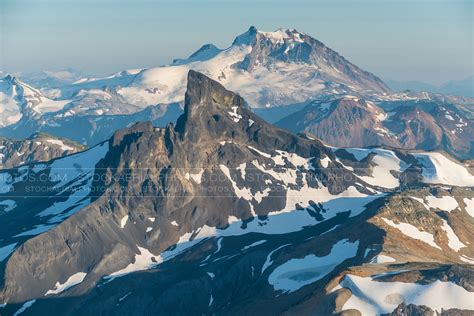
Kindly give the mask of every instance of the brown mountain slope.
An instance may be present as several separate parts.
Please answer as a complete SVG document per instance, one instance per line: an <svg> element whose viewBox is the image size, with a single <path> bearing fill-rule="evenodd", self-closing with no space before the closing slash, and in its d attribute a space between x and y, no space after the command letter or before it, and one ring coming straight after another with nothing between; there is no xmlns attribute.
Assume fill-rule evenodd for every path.
<svg viewBox="0 0 474 316"><path fill-rule="evenodd" d="M471 137L474 133L474 126L470 114L451 104L445 104L434 102L423 102L413 101L386 103L380 106L368 101L353 97L345 97L329 102L313 102L301 110L286 117L277 122L276 125L290 130L294 132L310 132L328 144L339 147L364 147L378 145L383 145L408 149L437 150L443 150L460 159L472 158L474 154L474 142Z"/></svg>

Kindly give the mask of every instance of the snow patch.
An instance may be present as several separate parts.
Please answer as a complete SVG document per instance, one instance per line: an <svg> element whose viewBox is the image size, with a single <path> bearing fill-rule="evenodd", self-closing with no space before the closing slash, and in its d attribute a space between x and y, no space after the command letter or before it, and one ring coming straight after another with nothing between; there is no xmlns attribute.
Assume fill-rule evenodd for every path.
<svg viewBox="0 0 474 316"><path fill-rule="evenodd" d="M65 283L61 284L60 282L57 282L53 290L49 290L45 293L45 297L47 295L58 294L76 285L82 283L85 278L87 274L87 273L82 272L78 272L69 277L65 282Z"/></svg>
<svg viewBox="0 0 474 316"><path fill-rule="evenodd" d="M448 246L455 251L459 251L462 247L463 248L467 246L461 242L450 225L449 225L447 221L443 219L443 226L440 227L446 232L448 239Z"/></svg>
<svg viewBox="0 0 474 316"><path fill-rule="evenodd" d="M228 112L231 117L232 117L233 121L237 123L238 122L239 122L241 118L242 120L242 115L241 115L237 113L238 106L232 106L231 109L233 110Z"/></svg>
<svg viewBox="0 0 474 316"><path fill-rule="evenodd" d="M63 141L58 139L47 139L46 141L49 143L60 146L62 150L67 151L75 150L73 149L75 148L65 145Z"/></svg>
<svg viewBox="0 0 474 316"><path fill-rule="evenodd" d="M460 260L469 264L470 264L474 265L474 258L469 257L465 255L461 255L460 258Z"/></svg>
<svg viewBox="0 0 474 316"><path fill-rule="evenodd" d="M438 280L429 284L406 283L400 282L379 282L370 277L361 277L353 275L346 275L342 282L340 283L342 287L351 289L352 295L343 306L341 310L357 309L363 316L373 316L390 313L401 303L419 305L425 305L439 313L443 310L455 308L470 310L474 310L474 306L473 293L466 290L462 287L450 282L443 282Z"/></svg>
<svg viewBox="0 0 474 316"><path fill-rule="evenodd" d="M433 247L437 248L441 250L441 248L434 242L434 238L433 235L427 232L421 231L416 227L410 224L406 223L399 223L397 224L390 220L385 218L382 218L385 222L388 225L395 228L408 237L422 241Z"/></svg>
<svg viewBox="0 0 474 316"><path fill-rule="evenodd" d="M309 255L299 259L292 259L279 266L269 275L268 282L273 286L275 290L281 290L285 292L292 292L297 290L306 285L321 279L336 268L340 264L347 259L356 256L359 242L358 241L350 242L346 239L340 241L333 246L329 254L322 257L318 257L314 255Z"/></svg>
<svg viewBox="0 0 474 316"><path fill-rule="evenodd" d="M474 178L465 167L452 161L440 153L434 152L429 153L421 153L413 154L420 162L422 165L422 171L423 181L426 183L433 183L460 186L474 186Z"/></svg>
<svg viewBox="0 0 474 316"><path fill-rule="evenodd" d="M127 223L129 219L129 215L125 215L121 220L120 225L122 229L124 228Z"/></svg>
<svg viewBox="0 0 474 316"><path fill-rule="evenodd" d="M198 173L194 174L186 173L185 178L188 180L192 179L192 180L198 184L201 184L202 180L202 176L204 172L204 169L200 169L200 171Z"/></svg>
<svg viewBox="0 0 474 316"><path fill-rule="evenodd" d="M399 186L399 179L392 175L391 171L402 172L409 166L397 157L393 151L386 150L382 149L373 149L371 150L365 150L369 153L373 153L377 154L373 158L371 162L375 164L372 171L372 176L357 176L362 180L371 185L378 186L385 188L395 188ZM360 154L359 149L356 153Z"/></svg>
<svg viewBox="0 0 474 316"><path fill-rule="evenodd" d="M324 157L324 158L320 160L320 162L323 168L327 168L329 163L330 161L331 163L331 159L328 157Z"/></svg>
<svg viewBox="0 0 474 316"><path fill-rule="evenodd" d="M35 299L28 301L24 303L20 309L13 315L15 316L20 315L22 313L28 308L32 306L36 301L36 299Z"/></svg>
<svg viewBox="0 0 474 316"><path fill-rule="evenodd" d="M474 217L474 198L464 198L463 201L464 202L466 206L465 208L467 213L472 217Z"/></svg>
<svg viewBox="0 0 474 316"><path fill-rule="evenodd" d="M259 240L261 241L257 241L253 243L242 248L242 251L244 251L250 248L254 247L258 245L260 245L266 242L266 240Z"/></svg>
<svg viewBox="0 0 474 316"><path fill-rule="evenodd" d="M135 261L123 269L114 272L109 275L104 277L106 279L112 279L126 275L135 272L149 269L153 267L162 262L161 256L154 255L148 250L137 245L140 253L135 255Z"/></svg>
<svg viewBox="0 0 474 316"><path fill-rule="evenodd" d="M437 208L443 211L450 212L455 209L459 206L458 203L453 197L449 196L436 197L434 196L429 196L425 197L428 206L433 208Z"/></svg>

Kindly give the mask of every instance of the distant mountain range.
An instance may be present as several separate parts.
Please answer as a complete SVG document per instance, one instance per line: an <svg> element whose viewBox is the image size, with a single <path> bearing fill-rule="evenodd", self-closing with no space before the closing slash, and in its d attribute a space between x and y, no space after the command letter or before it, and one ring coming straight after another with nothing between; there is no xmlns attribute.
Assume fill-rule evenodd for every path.
<svg viewBox="0 0 474 316"><path fill-rule="evenodd" d="M176 115L167 112L170 104L183 104L186 76L189 69L199 70L245 97L251 107L263 109L305 102L314 98L323 98L338 94L386 94L390 89L376 76L359 68L323 44L310 36L292 29L263 32L251 27L248 31L236 37L229 49L219 49L211 44L205 45L185 59L177 59L170 65L147 69L127 70L102 78L80 78L70 71L29 75L25 73L26 82L42 84L38 89L12 76L6 76L0 83L0 97L4 106L2 110L0 135L11 137L25 137L39 131L70 138L85 144L93 145L109 137L115 128L124 127L123 123L135 120L134 116L150 107L160 107L160 115L174 119ZM107 118L107 125L86 123L83 129L78 127L85 121L98 121ZM74 134L61 126L77 126ZM109 129L109 133L103 134L99 130ZM130 120L122 118L130 115Z"/></svg>
<svg viewBox="0 0 474 316"><path fill-rule="evenodd" d="M16 139L24 139L35 133L40 132L67 138L88 145L94 145L110 137L115 130L143 120L150 120L159 126L163 126L167 123L176 119L182 112L179 104L166 104L142 107L127 103L122 96L107 88L102 89L80 90L69 100L54 100L45 96L44 92L34 88L14 77L8 75L0 80L0 98L3 106L0 118L0 136Z"/></svg>
<svg viewBox="0 0 474 316"><path fill-rule="evenodd" d="M0 172L3 183L0 198L0 312L8 315L25 311L35 315L134 314L230 315L279 314L300 315L333 315L425 314L468 315L474 309L472 280L474 259L474 193L474 176L469 168L447 155L437 153L378 148L337 148L327 146L310 135L297 135L267 123L250 110L245 99L201 73L189 70L183 113L174 124L159 129L146 121L117 131L110 139L85 151L44 163L32 163ZM337 105L350 112L357 106L382 116L383 110L361 100L346 99L318 107L332 112Z"/></svg>
<svg viewBox="0 0 474 316"><path fill-rule="evenodd" d="M115 130L128 126L138 121L148 120L161 127L176 120L183 110L186 76L190 68L201 72L244 97L250 108L262 118L296 132L306 131L314 133L329 144L351 146L386 145L413 149L444 150L458 158L472 158L473 153L470 138L473 104L473 99L423 91L411 91L393 92L380 78L358 67L311 36L293 29L282 29L272 32L264 32L253 27L236 37L229 48L221 49L207 43L186 59L175 59L172 64L154 68L125 70L103 78L86 78L71 71L25 74L26 82L43 85L35 87L9 75L0 80L0 135L10 138L26 138L37 132L43 132L92 146L109 138ZM351 114L344 106L323 119L314 112L315 105L356 98L382 108L398 104L403 111L412 111L406 106L435 102L438 108L450 109L459 115L459 121L446 120L443 114L426 114L419 126L416 119L405 119L406 130L401 131L402 123L393 124L388 120L379 125L377 115L389 115L369 111ZM452 83L443 89L454 91L461 83ZM364 132L357 129L364 124ZM356 111L361 108L356 105L352 109ZM367 120L369 113L376 115ZM344 115L334 115L346 110Z"/></svg>
<svg viewBox="0 0 474 316"><path fill-rule="evenodd" d="M39 87L43 90L48 90L63 86L69 84L71 84L87 76L83 72L73 69L64 69L57 71L46 71L26 72L22 72L13 74L14 76L19 78L26 83L35 87Z"/></svg>
<svg viewBox="0 0 474 316"><path fill-rule="evenodd" d="M408 89L416 91L427 91L435 93L439 93L463 97L467 97L474 98L474 75L473 75L461 80L453 80L439 86L434 85L418 81L404 81L384 80L390 88L396 91L400 91Z"/></svg>
<svg viewBox="0 0 474 316"><path fill-rule="evenodd" d="M78 91L106 87L114 89L130 103L142 106L164 103L181 102L184 93L187 72L192 69L205 73L227 87L235 90L245 97L251 107L261 107L283 105L301 102L313 97L337 93L357 92L362 93L369 91L382 93L390 91L378 77L359 68L328 47L310 36L292 29L281 29L274 32L264 32L251 27L248 31L236 37L231 46L225 49L220 49L208 43L185 59L177 59L170 65L148 69L123 71L105 78L90 78L81 80L69 85L59 88L60 98L69 99Z"/></svg>

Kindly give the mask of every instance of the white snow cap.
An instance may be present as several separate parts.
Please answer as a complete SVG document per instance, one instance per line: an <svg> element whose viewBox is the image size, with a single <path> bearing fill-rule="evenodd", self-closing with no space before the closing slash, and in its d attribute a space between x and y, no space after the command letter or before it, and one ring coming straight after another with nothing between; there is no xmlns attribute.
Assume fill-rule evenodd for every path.
<svg viewBox="0 0 474 316"><path fill-rule="evenodd" d="M303 33L291 28L286 29L284 28L280 28L272 32L267 32L258 30L255 26L251 26L246 32L236 37L232 45L249 45L253 44L257 36L257 34L269 40L273 43L278 44L282 43L286 41L300 42L304 42L303 38L307 35Z"/></svg>

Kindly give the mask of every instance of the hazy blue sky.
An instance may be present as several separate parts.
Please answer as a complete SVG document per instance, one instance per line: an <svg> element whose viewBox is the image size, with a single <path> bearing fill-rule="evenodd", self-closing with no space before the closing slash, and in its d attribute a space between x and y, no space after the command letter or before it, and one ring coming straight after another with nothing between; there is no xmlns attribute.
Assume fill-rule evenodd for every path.
<svg viewBox="0 0 474 316"><path fill-rule="evenodd" d="M421 80L434 83L463 78L474 73L473 16L473 1L449 0L396 0L392 1L374 0L277 1L253 0L233 1L219 0L214 1L87 0L0 0L0 70L13 71L33 71L45 69L56 70L64 68L73 68L97 74L105 74L128 68L140 68L170 63L173 58L186 57L205 43L213 43L222 48L229 46L236 35L245 32L251 24L262 30L274 30L280 27L296 28L320 40L359 66L384 78L403 80Z"/></svg>

